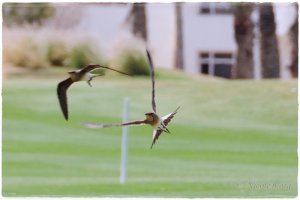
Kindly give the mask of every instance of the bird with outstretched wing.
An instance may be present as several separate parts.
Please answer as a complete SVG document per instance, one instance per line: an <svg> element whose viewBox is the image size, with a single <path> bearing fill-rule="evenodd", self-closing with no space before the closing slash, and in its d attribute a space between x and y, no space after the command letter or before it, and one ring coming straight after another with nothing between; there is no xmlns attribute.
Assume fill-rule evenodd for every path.
<svg viewBox="0 0 300 200"><path fill-rule="evenodd" d="M123 123L118 123L108 124L98 123L82 122L83 125L89 128L105 128L117 126L124 126L139 125L143 125L147 124L152 126L153 127L153 131L151 149L162 133L165 132L169 133L171 132L167 129L167 125L169 124L180 107L179 107L173 112L165 116L161 117L157 114L156 110L155 93L155 77L154 68L151 56L149 51L146 48L146 52L150 68L151 85L152 87L151 96L152 112L145 113L146 119Z"/></svg>
<svg viewBox="0 0 300 200"><path fill-rule="evenodd" d="M129 75L125 73L108 67L95 64L90 64L81 69L68 72L70 77L58 83L57 88L57 94L59 102L63 115L66 120L68 120L68 112L67 95L67 91L68 89L74 82L85 81L87 82L89 86L92 86L90 82L95 77L103 75L104 74L96 74L90 73L94 70L99 69L108 69L125 75Z"/></svg>

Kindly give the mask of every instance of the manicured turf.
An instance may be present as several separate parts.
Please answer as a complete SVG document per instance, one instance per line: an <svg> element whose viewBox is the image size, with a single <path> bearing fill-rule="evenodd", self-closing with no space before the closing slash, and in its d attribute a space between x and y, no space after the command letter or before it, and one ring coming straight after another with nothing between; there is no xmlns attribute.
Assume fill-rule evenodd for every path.
<svg viewBox="0 0 300 200"><path fill-rule="evenodd" d="M121 122L123 100L126 96L130 97L130 119L139 119L144 117L144 113L150 111L150 82L148 78L101 77L94 81L92 89L84 82L73 85L69 91L69 122L64 121L56 96L56 84L64 77L54 78L24 78L3 80L3 162L3 196L67 196L146 197L292 197L297 195L297 106L296 81L267 80L263 81L232 81L176 75L172 76L162 73L157 80L157 110L162 115L172 112L180 104L180 110L169 127L172 134L163 134L151 151L150 147L152 135L151 127L145 126L129 127L128 182L123 185L119 184L121 128L99 129L88 129L80 125L80 121L103 122Z"/></svg>

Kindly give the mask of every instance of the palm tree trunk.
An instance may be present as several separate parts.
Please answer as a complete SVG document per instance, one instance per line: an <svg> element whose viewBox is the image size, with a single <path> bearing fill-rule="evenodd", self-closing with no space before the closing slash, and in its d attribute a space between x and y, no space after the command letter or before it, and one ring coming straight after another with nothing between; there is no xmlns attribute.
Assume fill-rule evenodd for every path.
<svg viewBox="0 0 300 200"><path fill-rule="evenodd" d="M237 58L236 64L233 69L232 74L233 78L253 78L254 74L253 46L254 32L253 33L254 25L250 17L253 10L253 3L238 3L233 5L234 11L234 21L235 39L238 45Z"/></svg>
<svg viewBox="0 0 300 200"><path fill-rule="evenodd" d="M276 24L275 22L273 8L272 3L261 3L259 7L260 18L261 48L261 58L262 72L262 76L265 78L279 78L280 74L279 55L277 38L276 37Z"/></svg>
<svg viewBox="0 0 300 200"><path fill-rule="evenodd" d="M292 76L292 77L297 78L298 76L298 3L295 3L296 11L297 9L295 20L290 30L290 36L292 47L292 62L289 68L291 72Z"/></svg>
<svg viewBox="0 0 300 200"><path fill-rule="evenodd" d="M147 41L147 25L146 14L145 3L133 3L132 6L131 10L129 14L128 19L132 20L132 33L137 36L141 38L145 41Z"/></svg>
<svg viewBox="0 0 300 200"><path fill-rule="evenodd" d="M175 7L176 13L175 11L176 17L176 34L175 59L175 68L178 69L182 70L184 69L183 56L183 37L182 20L182 3L177 2L176 4L175 2Z"/></svg>

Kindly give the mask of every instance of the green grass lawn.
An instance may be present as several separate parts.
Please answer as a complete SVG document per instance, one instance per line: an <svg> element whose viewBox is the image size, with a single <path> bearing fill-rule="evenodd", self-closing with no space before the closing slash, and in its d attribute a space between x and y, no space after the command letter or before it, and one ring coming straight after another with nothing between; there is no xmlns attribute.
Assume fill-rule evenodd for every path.
<svg viewBox="0 0 300 200"><path fill-rule="evenodd" d="M161 72L157 80L157 111L162 115L172 112L178 106L182 106L169 127L171 134L163 134L151 150L152 128L145 126L129 127L128 183L121 185L119 182L121 128L99 129L88 129L80 125L80 121L101 122L118 122L122 120L123 104L124 97L130 97L130 120L143 118L145 112L151 111L150 100L150 82L148 78L102 77L94 80L92 89L82 82L71 87L69 91L69 122L65 121L60 110L56 94L56 85L64 76L56 78L23 78L4 80L2 95L3 99L2 168L2 192L4 196L87 196L116 197L293 197L297 195L297 96L296 92L297 81L266 80L262 81L230 81L200 77L189 77L178 74L171 75Z"/></svg>

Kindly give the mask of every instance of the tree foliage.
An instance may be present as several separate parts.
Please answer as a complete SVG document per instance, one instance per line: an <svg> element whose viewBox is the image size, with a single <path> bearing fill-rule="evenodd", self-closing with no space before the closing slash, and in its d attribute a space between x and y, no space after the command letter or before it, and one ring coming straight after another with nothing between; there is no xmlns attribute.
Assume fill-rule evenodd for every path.
<svg viewBox="0 0 300 200"><path fill-rule="evenodd" d="M121 60L120 64L122 67L122 69L121 70L126 73L132 75L145 76L149 76L150 74L149 64L148 63L143 54L134 50L127 50L126 53L122 54L121 56Z"/></svg>
<svg viewBox="0 0 300 200"><path fill-rule="evenodd" d="M8 26L15 25L22 25L27 23L31 24L35 24L42 25L43 21L53 15L55 11L54 7L52 6L48 3L5 3L3 6L3 18L4 24Z"/></svg>

